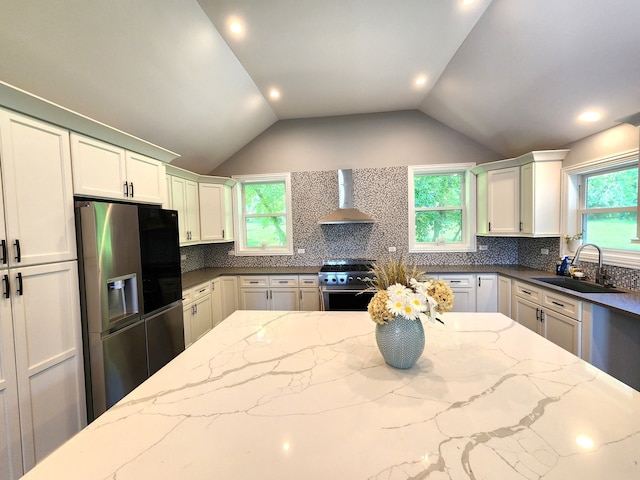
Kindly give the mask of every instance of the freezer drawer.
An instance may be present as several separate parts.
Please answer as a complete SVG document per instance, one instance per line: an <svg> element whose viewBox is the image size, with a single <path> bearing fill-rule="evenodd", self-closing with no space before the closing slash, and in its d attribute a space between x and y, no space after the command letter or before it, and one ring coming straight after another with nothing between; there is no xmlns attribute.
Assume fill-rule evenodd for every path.
<svg viewBox="0 0 640 480"><path fill-rule="evenodd" d="M105 385L105 404L106 410L116 403L140 384L147 379L147 364L145 338L145 323L141 321L103 338L103 349Z"/></svg>
<svg viewBox="0 0 640 480"><path fill-rule="evenodd" d="M172 307L159 313L146 318L145 320L147 335L147 344L149 376L155 373L185 349L184 334L184 325L182 307L182 301L174 303Z"/></svg>

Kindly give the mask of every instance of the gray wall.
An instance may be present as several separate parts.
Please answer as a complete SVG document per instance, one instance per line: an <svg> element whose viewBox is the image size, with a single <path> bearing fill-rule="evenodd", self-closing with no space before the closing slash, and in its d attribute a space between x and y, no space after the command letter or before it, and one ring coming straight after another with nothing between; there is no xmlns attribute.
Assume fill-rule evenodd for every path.
<svg viewBox="0 0 640 480"><path fill-rule="evenodd" d="M225 176L248 174L334 170L342 168L366 168L415 165L419 164L469 162L483 163L501 159L500 155L416 110L407 111L279 121L210 173Z"/></svg>
<svg viewBox="0 0 640 480"><path fill-rule="evenodd" d="M639 149L640 137L639 128L628 124L622 124L603 131L567 145L565 148L571 149L563 163L564 167L572 166L608 157L614 156L617 154Z"/></svg>

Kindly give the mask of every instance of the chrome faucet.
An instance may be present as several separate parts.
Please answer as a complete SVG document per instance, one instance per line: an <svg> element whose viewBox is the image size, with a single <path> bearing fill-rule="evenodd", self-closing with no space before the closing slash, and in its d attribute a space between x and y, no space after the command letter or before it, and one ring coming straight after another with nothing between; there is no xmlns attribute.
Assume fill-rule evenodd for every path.
<svg viewBox="0 0 640 480"><path fill-rule="evenodd" d="M610 278L606 273L606 271L603 266L602 255L602 251L600 247L594 244L590 243L586 243L579 246L572 261L570 265L573 266L579 266L579 258L580 254L585 247L590 246L594 247L598 253L598 268L596 272L595 282L602 285L607 286L614 286L609 282Z"/></svg>

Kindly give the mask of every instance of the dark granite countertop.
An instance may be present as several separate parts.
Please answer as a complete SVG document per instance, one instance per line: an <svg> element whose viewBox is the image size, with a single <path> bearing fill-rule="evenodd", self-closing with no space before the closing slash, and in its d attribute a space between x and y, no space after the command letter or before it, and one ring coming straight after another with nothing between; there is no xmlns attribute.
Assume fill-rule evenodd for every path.
<svg viewBox="0 0 640 480"><path fill-rule="evenodd" d="M582 293L534 280L537 277L547 277L554 276L554 273L516 265L424 265L420 267L428 273L434 274L459 273L497 273L515 279L527 282L549 290L554 290L563 294L617 311L624 314L640 317L640 292L620 289L625 293ZM317 274L321 266L302 266L298 267L256 267L228 268L205 268L183 274L182 278L183 288L190 288L194 286L224 275L264 275L287 274Z"/></svg>

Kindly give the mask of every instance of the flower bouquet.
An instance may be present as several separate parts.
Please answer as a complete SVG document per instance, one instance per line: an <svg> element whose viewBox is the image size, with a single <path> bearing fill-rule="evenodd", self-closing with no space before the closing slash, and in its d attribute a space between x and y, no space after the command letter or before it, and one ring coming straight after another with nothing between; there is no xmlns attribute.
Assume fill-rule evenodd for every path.
<svg viewBox="0 0 640 480"><path fill-rule="evenodd" d="M371 269L374 277L368 290L376 292L368 305L368 311L371 318L376 324L376 339L378 347L386 362L393 367L404 369L412 367L423 352L425 343L424 331L421 320L441 321L436 314L451 310L453 306L453 294L449 286L443 281L430 279L414 265L410 267L403 261L390 260L385 263L375 263Z"/></svg>

